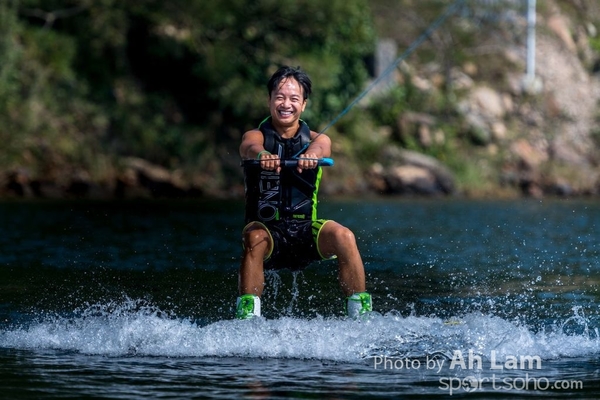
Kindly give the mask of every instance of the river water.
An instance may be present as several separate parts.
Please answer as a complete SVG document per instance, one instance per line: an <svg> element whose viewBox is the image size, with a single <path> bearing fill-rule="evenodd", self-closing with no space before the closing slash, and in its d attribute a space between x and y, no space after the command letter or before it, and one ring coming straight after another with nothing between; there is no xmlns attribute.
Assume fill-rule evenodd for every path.
<svg viewBox="0 0 600 400"><path fill-rule="evenodd" d="M240 251L241 202L190 201L90 202L0 202L0 398L31 398L315 398L468 397L563 396L594 398L600 397L599 283L600 279L600 203L589 200L526 200L514 201L326 199L320 205L320 217L338 220L355 231L365 264L376 313L366 320L344 320L335 262L315 263L302 273L267 274L262 318L244 322L233 319Z"/></svg>

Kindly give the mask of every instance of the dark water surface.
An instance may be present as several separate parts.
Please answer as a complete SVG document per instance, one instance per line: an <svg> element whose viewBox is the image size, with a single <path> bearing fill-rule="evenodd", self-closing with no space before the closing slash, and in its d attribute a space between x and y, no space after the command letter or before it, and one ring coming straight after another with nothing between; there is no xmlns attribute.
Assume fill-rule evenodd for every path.
<svg viewBox="0 0 600 400"><path fill-rule="evenodd" d="M268 274L263 303L264 318L248 321L233 320L243 207L238 202L0 202L0 398L274 398L507 397L528 396L596 398L600 397L600 293L600 202L579 200L535 201L325 200L320 207L320 217L335 219L354 229L368 273L368 290L373 294L376 313L368 320L354 321L343 319L343 301L338 286L335 262L316 263L301 273Z"/></svg>

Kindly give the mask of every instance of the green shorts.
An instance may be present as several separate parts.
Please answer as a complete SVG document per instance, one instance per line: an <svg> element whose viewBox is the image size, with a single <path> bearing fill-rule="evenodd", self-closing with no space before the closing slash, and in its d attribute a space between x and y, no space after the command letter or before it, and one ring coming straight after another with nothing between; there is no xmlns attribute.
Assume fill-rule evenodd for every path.
<svg viewBox="0 0 600 400"><path fill-rule="evenodd" d="M326 257L321 254L318 247L318 239L322 228L329 220L318 219L320 220L283 220L272 222L265 224L257 221L248 223L242 232L245 232L252 224L259 224L266 228L272 240L272 246L265 258L264 268L275 270L287 268L293 271L301 270L307 267L312 262L336 257Z"/></svg>

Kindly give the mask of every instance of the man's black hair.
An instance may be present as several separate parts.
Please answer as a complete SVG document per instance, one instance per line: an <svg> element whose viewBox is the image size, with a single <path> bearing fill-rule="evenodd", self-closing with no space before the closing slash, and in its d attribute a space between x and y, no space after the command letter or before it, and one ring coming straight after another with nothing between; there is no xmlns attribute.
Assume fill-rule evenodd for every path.
<svg viewBox="0 0 600 400"><path fill-rule="evenodd" d="M306 73L300 69L300 67L295 68L287 66L282 66L273 74L267 84L268 93L270 97L272 92L276 88L278 88L282 81L288 78L293 77L299 83L303 90L303 94L304 100L307 100L311 92L312 87L312 83L310 79Z"/></svg>

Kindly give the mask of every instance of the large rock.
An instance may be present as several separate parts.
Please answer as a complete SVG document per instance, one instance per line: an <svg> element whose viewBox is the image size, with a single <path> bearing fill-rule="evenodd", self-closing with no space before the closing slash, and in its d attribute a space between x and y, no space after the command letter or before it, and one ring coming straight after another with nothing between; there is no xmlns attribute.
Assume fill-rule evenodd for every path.
<svg viewBox="0 0 600 400"><path fill-rule="evenodd" d="M163 197L170 198L187 196L187 188L185 183L178 179L177 175L165 168L151 163L145 160L137 158L129 158L126 160L127 170L117 185L117 197L130 197L127 192L135 193L134 198L144 194L139 189L143 188L146 191L153 197Z"/></svg>
<svg viewBox="0 0 600 400"><path fill-rule="evenodd" d="M453 174L442 164L438 160L423 154L394 147L388 147L382 153L380 158L381 162L372 166L369 172L369 179L373 188L381 192L392 194L442 195L452 194L456 191Z"/></svg>

